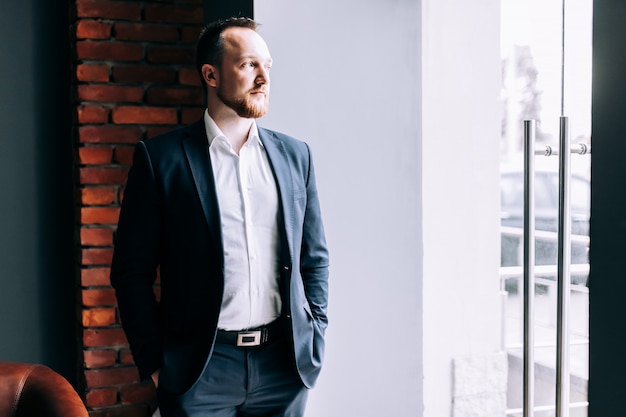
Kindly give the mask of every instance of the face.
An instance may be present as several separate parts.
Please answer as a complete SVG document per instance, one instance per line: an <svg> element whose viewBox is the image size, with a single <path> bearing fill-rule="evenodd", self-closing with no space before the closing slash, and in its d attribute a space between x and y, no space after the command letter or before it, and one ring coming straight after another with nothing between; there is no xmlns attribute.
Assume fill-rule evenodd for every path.
<svg viewBox="0 0 626 417"><path fill-rule="evenodd" d="M224 33L224 51L222 65L216 69L216 80L215 84L217 96L222 103L236 112L240 117L249 118L260 118L267 112L269 104L270 78L269 74L272 61L267 45L259 34L249 28L228 28Z"/></svg>

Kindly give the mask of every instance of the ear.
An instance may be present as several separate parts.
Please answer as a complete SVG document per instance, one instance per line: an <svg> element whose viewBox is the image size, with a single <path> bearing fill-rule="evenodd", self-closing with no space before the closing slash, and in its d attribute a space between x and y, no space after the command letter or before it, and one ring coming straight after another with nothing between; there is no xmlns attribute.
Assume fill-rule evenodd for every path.
<svg viewBox="0 0 626 417"><path fill-rule="evenodd" d="M217 71L216 67L210 64L204 64L201 68L201 70L202 76L207 86L216 87L217 83Z"/></svg>

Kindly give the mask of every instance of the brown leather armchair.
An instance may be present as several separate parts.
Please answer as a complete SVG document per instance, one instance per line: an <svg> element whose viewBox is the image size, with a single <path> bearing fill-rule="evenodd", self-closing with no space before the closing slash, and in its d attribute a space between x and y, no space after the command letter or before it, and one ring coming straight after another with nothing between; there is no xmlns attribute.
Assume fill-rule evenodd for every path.
<svg viewBox="0 0 626 417"><path fill-rule="evenodd" d="M68 381L62 376L51 369L42 365L0 361L0 417L88 417L88 413L82 400Z"/></svg>

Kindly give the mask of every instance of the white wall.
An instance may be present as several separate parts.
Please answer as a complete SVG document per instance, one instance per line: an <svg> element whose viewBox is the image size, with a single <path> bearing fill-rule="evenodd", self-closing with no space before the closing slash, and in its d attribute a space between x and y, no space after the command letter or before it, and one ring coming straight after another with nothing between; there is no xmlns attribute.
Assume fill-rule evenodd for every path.
<svg viewBox="0 0 626 417"><path fill-rule="evenodd" d="M460 0L319 0L311 3L286 0L260 0L255 3L255 17L273 55L271 110L260 124L306 140L313 150L331 256L331 301L326 365L316 389L311 394L308 417L450 416L452 362L454 356L497 351L499 346L498 267L498 162L499 115L497 106L499 82L497 0L466 3Z"/></svg>
<svg viewBox="0 0 626 417"><path fill-rule="evenodd" d="M451 373L451 359L492 354L500 348L499 259L499 159L500 117L499 0L480 0L469 2L458 0L425 0L422 19L423 47L423 126L422 130L423 192L422 196L424 257L423 261L424 339L424 393L426 417L450 416L449 397L454 388Z"/></svg>

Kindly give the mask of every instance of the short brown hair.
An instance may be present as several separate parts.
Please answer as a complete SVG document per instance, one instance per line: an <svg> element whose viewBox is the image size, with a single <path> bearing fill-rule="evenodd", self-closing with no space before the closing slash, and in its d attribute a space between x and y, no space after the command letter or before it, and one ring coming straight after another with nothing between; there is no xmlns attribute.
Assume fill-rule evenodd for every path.
<svg viewBox="0 0 626 417"><path fill-rule="evenodd" d="M222 35L225 30L232 27L239 27L248 28L256 31L258 24L252 19L245 17L233 17L225 19L219 20L210 23L203 28L199 37L196 47L196 63L197 71L204 86L205 84L201 69L204 64L209 64L219 66L222 64L224 45L223 37Z"/></svg>

